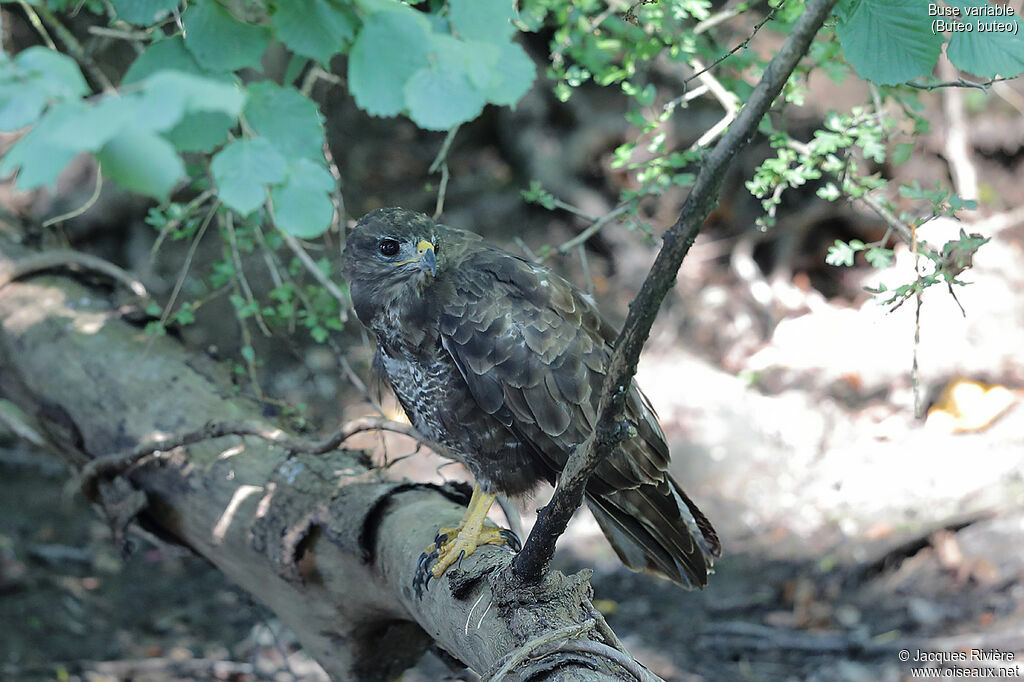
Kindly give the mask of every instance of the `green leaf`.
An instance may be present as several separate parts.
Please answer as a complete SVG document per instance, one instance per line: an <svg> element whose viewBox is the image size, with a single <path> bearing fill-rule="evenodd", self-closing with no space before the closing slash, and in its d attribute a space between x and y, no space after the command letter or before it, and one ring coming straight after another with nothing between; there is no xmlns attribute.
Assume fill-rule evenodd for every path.
<svg viewBox="0 0 1024 682"><path fill-rule="evenodd" d="M160 21L169 15L179 5L179 0L111 0L118 17L129 23L144 26L150 26Z"/></svg>
<svg viewBox="0 0 1024 682"><path fill-rule="evenodd" d="M406 84L404 90L410 117L419 127L430 130L447 130L458 124L471 120L481 113L486 102L482 93L470 82L464 61L449 53L441 53L426 66L416 72Z"/></svg>
<svg viewBox="0 0 1024 682"><path fill-rule="evenodd" d="M841 197L839 189L834 183L828 182L816 191L817 196L827 201L834 201Z"/></svg>
<svg viewBox="0 0 1024 682"><path fill-rule="evenodd" d="M332 57L344 49L354 38L358 20L350 7L323 0L311 0L311 7L309 2L299 2L292 0L278 5L271 18L271 23L279 39L290 49L297 54L317 60L326 66Z"/></svg>
<svg viewBox="0 0 1024 682"><path fill-rule="evenodd" d="M350 53L348 63L348 80L349 88L358 106L370 114L377 116L394 116L405 110L404 85L423 66L427 57L426 47L430 39L430 23L418 12L396 3L392 9L371 14L367 17Z"/></svg>
<svg viewBox="0 0 1024 682"><path fill-rule="evenodd" d="M88 88L75 62L66 56L54 51L38 46L29 48L18 54L13 60L3 64L5 73L0 74L0 130L7 131L17 130L33 123L40 117L48 102L55 100L77 98L88 93Z"/></svg>
<svg viewBox="0 0 1024 682"><path fill-rule="evenodd" d="M892 85L931 73L939 55L943 41L943 37L932 33L929 18L920 0L844 0L841 12L846 17L838 22L836 32L845 56L861 77L883 85Z"/></svg>
<svg viewBox="0 0 1024 682"><path fill-rule="evenodd" d="M83 105L77 100L67 100L52 107L34 127L17 141L7 152L0 163L0 177L5 177L18 170L16 187L20 190L25 191L48 185L53 185L61 172L71 160L81 149L64 147L54 143L52 133L58 128L67 124L78 116Z"/></svg>
<svg viewBox="0 0 1024 682"><path fill-rule="evenodd" d="M512 37L515 31L512 21L514 9L511 0L449 0L449 17L452 27L457 35L464 40L476 40L495 43L503 43Z"/></svg>
<svg viewBox="0 0 1024 682"><path fill-rule="evenodd" d="M33 79L47 96L58 99L80 97L89 93L89 89L76 62L69 57L53 50L38 46L25 49L12 60L17 69L27 77Z"/></svg>
<svg viewBox="0 0 1024 682"><path fill-rule="evenodd" d="M330 227L334 214L334 207L328 195L334 188L334 179L324 167L307 159L297 159L289 169L287 180L281 185L271 190L275 222L278 228L297 237L309 239L319 237Z"/></svg>
<svg viewBox="0 0 1024 682"><path fill-rule="evenodd" d="M293 88L279 86L269 80L248 86L249 95L245 110L246 120L252 129L269 142L286 158L302 157L317 160L323 158L324 133L319 110L316 104Z"/></svg>
<svg viewBox="0 0 1024 682"><path fill-rule="evenodd" d="M201 67L215 71L231 71L249 66L258 68L260 58L268 46L270 34L268 28L241 23L214 0L197 0L181 15L185 31L185 44Z"/></svg>
<svg viewBox="0 0 1024 682"><path fill-rule="evenodd" d="M869 264L878 269L886 268L893 262L893 250L879 247L872 247L866 251L865 256Z"/></svg>
<svg viewBox="0 0 1024 682"><path fill-rule="evenodd" d="M210 168L218 189L218 196L223 203L244 216L251 213L265 202L265 185L280 182L285 178L287 166L285 160L267 140L260 138L235 140L213 157Z"/></svg>
<svg viewBox="0 0 1024 682"><path fill-rule="evenodd" d="M247 96L232 80L216 76L190 74L171 70L158 72L147 78L144 86L145 90L170 91L181 97L185 111L191 113L200 111L220 112L236 118L241 112Z"/></svg>
<svg viewBox="0 0 1024 682"><path fill-rule="evenodd" d="M132 112L130 103L117 96L106 96L94 104L87 104L79 99L66 102L68 114L48 132L49 140L55 145L78 151L96 151L126 127L131 119Z"/></svg>
<svg viewBox="0 0 1024 682"><path fill-rule="evenodd" d="M228 132L235 126L235 119L222 113L214 112L198 112L185 115L177 125L164 135L179 151L208 152L223 144L227 138Z"/></svg>
<svg viewBox="0 0 1024 682"><path fill-rule="evenodd" d="M441 55L447 55L451 58L458 60L473 86L482 92L486 91L494 77L501 53L500 46L489 43L477 41L466 42L444 34L433 34L427 60L432 63Z"/></svg>
<svg viewBox="0 0 1024 682"><path fill-rule="evenodd" d="M122 99L128 111L128 116L130 120L129 126L141 131L156 132L164 132L178 124L184 114L184 103L182 95L176 91L161 89L148 89L138 93L126 94Z"/></svg>
<svg viewBox="0 0 1024 682"><path fill-rule="evenodd" d="M835 266L853 266L854 260L855 250L843 241L836 239L834 245L829 247L826 257L826 263Z"/></svg>
<svg viewBox="0 0 1024 682"><path fill-rule="evenodd" d="M102 166L103 173L125 189L151 196L162 201L166 199L184 173L183 163L171 144L156 134L128 127L107 143L96 155Z"/></svg>
<svg viewBox="0 0 1024 682"><path fill-rule="evenodd" d="M172 70L192 74L199 74L203 71L193 56L186 48L183 38L179 35L151 43L132 63L125 74L121 83L122 87L138 82L162 70Z"/></svg>
<svg viewBox="0 0 1024 682"><path fill-rule="evenodd" d="M30 132L21 138L6 154L0 167L0 175L6 175L21 167L17 184L19 189L26 190L53 183L69 161L79 152L99 150L125 130L133 128L140 115L145 113L145 98L140 95L121 97L111 95L102 98L93 105L77 99L65 100L51 107ZM149 128L169 121L165 119L147 121Z"/></svg>
<svg viewBox="0 0 1024 682"><path fill-rule="evenodd" d="M914 148L913 143L899 143L894 146L892 154L892 163L896 165L901 165L909 160Z"/></svg>
<svg viewBox="0 0 1024 682"><path fill-rule="evenodd" d="M48 102L47 94L35 82L8 82L0 84L0 131L14 131L29 125L37 120Z"/></svg>
<svg viewBox="0 0 1024 682"><path fill-rule="evenodd" d="M973 15L973 12L990 11L998 8L983 0L949 0L948 4L960 8L961 14L957 21L971 27L971 31L954 32L947 48L947 56L957 68L983 78L1003 77L1012 78L1024 72L1024 40L1021 36L1022 22L1016 15L996 16L985 14ZM1010 9L1009 3L997 6Z"/></svg>
<svg viewBox="0 0 1024 682"><path fill-rule="evenodd" d="M502 47L492 75L492 79L486 90L486 97L492 104L514 106L518 101L531 87L536 77L536 69L533 62L520 45L510 42Z"/></svg>

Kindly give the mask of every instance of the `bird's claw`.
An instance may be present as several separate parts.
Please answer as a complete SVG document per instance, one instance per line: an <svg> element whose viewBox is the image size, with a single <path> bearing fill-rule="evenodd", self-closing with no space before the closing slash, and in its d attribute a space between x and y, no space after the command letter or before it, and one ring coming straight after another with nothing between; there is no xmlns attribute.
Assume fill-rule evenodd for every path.
<svg viewBox="0 0 1024 682"><path fill-rule="evenodd" d="M487 526L478 534L471 536L464 534L461 528L443 528L438 531L431 546L420 555L414 577L413 584L417 597L421 598L424 590L428 589L431 578L440 578L452 564L461 569L462 560L471 555L479 545L490 544L505 546L517 552L521 549L521 543L518 537L510 530Z"/></svg>
<svg viewBox="0 0 1024 682"><path fill-rule="evenodd" d="M413 581L413 588L418 598L422 598L424 590L429 589L429 582L434 576L431 570L431 565L437 560L438 554L436 550L429 552L423 552L419 558Z"/></svg>
<svg viewBox="0 0 1024 682"><path fill-rule="evenodd" d="M508 529L500 529L499 534L505 539L505 544L515 552L519 552L522 548L522 543L516 534L512 531Z"/></svg>

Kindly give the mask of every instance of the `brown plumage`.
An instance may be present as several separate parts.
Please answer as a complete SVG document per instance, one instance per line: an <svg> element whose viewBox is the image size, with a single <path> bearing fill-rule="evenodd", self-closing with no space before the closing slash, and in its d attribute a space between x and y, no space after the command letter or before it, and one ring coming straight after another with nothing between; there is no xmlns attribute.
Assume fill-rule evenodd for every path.
<svg viewBox="0 0 1024 682"><path fill-rule="evenodd" d="M381 209L364 216L350 234L342 260L358 318L374 332L378 345L376 361L414 425L446 455L466 465L484 491L516 496L530 491L540 480L556 481L574 447L587 438L595 423L599 394L616 332L602 317L591 298L548 269L494 247L472 233L441 225L421 214L401 209ZM587 486L587 500L600 526L623 562L632 569L655 571L686 587L703 586L721 546L711 525L668 473L669 450L651 405L639 389L631 385L626 416L638 431L598 467Z"/></svg>

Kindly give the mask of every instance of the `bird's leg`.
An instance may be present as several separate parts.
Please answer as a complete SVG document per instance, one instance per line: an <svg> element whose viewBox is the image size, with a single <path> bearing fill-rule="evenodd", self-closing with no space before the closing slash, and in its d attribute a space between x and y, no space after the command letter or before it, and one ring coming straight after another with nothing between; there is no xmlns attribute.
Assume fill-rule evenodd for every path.
<svg viewBox="0 0 1024 682"><path fill-rule="evenodd" d="M436 555L436 560L428 570L437 579L452 565L473 553L478 546L488 544L507 545L515 549L519 549L519 541L511 532L494 526L485 526L486 516L497 495L483 491L476 483L469 505L458 527L440 527L433 545L427 548L427 556Z"/></svg>

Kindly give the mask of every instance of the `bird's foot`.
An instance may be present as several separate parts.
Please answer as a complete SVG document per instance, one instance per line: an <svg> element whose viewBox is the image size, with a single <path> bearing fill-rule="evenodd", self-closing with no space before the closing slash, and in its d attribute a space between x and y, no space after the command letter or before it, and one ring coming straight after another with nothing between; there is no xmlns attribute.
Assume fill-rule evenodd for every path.
<svg viewBox="0 0 1024 682"><path fill-rule="evenodd" d="M479 546L488 544L508 547L514 551L521 549L521 541L512 531L492 526L479 525L475 528L464 526L440 528L433 542L420 557L414 584L418 594L429 585L431 578L440 578L451 565L461 565L461 561L472 554Z"/></svg>
<svg viewBox="0 0 1024 682"><path fill-rule="evenodd" d="M428 548L428 555L437 555L429 570L435 578L440 578L447 569L473 553L478 546L490 544L509 547L517 552L522 546L517 536L509 530L503 529L493 526L484 526L475 533L464 527L444 527L439 529L433 545Z"/></svg>
<svg viewBox="0 0 1024 682"><path fill-rule="evenodd" d="M492 544L509 547L517 552L521 547L519 539L510 531L485 524L488 511L495 498L495 494L482 491L479 484L476 484L466 512L459 525L455 527L443 527L438 530L433 542L420 557L413 583L417 596L422 596L423 589L427 587L431 578L440 578L449 567L470 555L481 545Z"/></svg>

